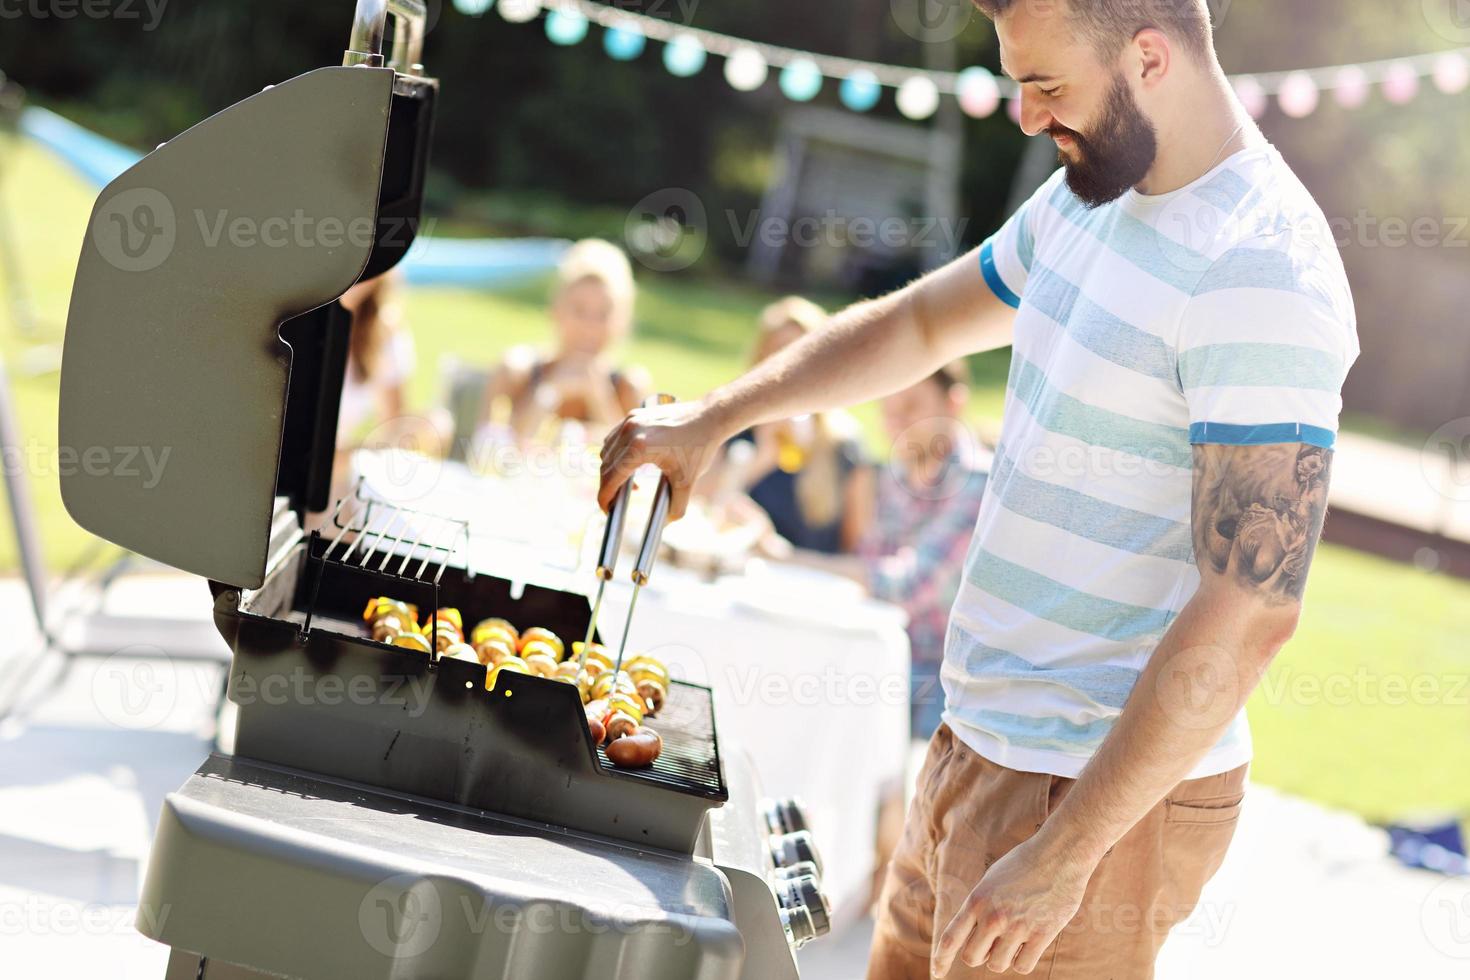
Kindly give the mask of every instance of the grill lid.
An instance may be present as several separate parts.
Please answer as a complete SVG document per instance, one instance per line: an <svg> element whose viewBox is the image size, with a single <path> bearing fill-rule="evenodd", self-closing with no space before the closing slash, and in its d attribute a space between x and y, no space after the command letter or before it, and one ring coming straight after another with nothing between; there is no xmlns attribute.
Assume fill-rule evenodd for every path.
<svg viewBox="0 0 1470 980"><path fill-rule="evenodd" d="M315 488L324 489L322 467L303 465L302 456L331 453L339 387L322 382L323 356L281 340L283 323L317 309L307 322L331 325L337 305L326 307L365 272L381 272L399 259L412 239L426 153L433 82L400 76L391 67L322 68L266 90L215 115L158 148L106 187L94 208L77 270L64 346L59 444L65 455L60 485L65 506L79 525L128 549L220 582L255 589L264 578L283 443L292 454L279 489L301 510ZM389 212L411 212L412 222L393 221L397 236L385 246L381 199ZM390 119L402 126L409 151L389 152ZM405 100L421 105L418 114L404 110Z"/></svg>

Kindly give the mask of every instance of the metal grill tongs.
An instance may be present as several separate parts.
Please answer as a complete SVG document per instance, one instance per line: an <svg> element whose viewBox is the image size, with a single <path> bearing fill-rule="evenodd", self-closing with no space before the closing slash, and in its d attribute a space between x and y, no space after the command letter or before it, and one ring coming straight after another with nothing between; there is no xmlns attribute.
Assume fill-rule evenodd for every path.
<svg viewBox="0 0 1470 980"><path fill-rule="evenodd" d="M641 588L648 582L666 524L671 504L672 487L667 475L661 475L648 521L631 576L634 586L613 672L616 678L623 662L636 603ZM596 570L598 585L591 614L578 665L579 675L585 668L588 651L593 640L606 585L613 576L622 540L633 480L631 474L615 496L609 511ZM673 396L661 393L646 400L645 406L670 404L677 400Z"/></svg>

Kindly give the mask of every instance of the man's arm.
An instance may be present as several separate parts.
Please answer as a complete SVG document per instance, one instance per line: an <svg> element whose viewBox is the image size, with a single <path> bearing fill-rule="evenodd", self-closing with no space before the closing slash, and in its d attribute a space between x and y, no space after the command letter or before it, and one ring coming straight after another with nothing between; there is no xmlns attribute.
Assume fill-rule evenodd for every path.
<svg viewBox="0 0 1470 980"><path fill-rule="evenodd" d="M993 865L940 937L935 954L935 974L943 977L957 955L971 965L1028 973L1080 906L1087 882L1104 855L1216 745L1296 626L1307 572L1325 517L1331 451L1304 444L1254 446L1197 445L1194 449L1192 524L1201 585L1156 648L1112 730L1062 803L1032 838Z"/></svg>
<svg viewBox="0 0 1470 980"><path fill-rule="evenodd" d="M995 296L980 274L977 253L973 251L882 299L860 302L835 315L823 329L810 334L731 383L713 391L706 399L717 412L729 416L735 432L754 424L843 407L893 393L922 379L960 355L1009 345L1015 311Z"/></svg>
<svg viewBox="0 0 1470 980"><path fill-rule="evenodd" d="M919 381L947 362L965 354L1009 345L1015 311L993 293L981 274L975 250L888 296L855 304L833 317L824 329L811 333L732 382L696 401L637 410L607 436L602 453L602 482L598 500L605 510L634 469L645 463L655 463L669 476L674 489L671 517L683 514L693 481L712 463L714 452L727 439L752 425L837 408L887 395Z"/></svg>

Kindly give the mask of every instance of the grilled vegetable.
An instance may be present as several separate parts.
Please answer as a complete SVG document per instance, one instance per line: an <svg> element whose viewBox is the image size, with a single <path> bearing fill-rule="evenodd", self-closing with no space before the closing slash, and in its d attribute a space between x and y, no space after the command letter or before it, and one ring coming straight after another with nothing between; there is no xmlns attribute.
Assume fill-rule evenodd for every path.
<svg viewBox="0 0 1470 980"><path fill-rule="evenodd" d="M645 678L636 682L637 692L647 706L647 714L652 715L657 713L662 707L667 697L667 690L665 685L654 679Z"/></svg>
<svg viewBox="0 0 1470 980"><path fill-rule="evenodd" d="M537 652L533 652L521 657L533 673L545 677L553 677L557 670L558 665L555 659L548 654Z"/></svg>
<svg viewBox="0 0 1470 980"><path fill-rule="evenodd" d="M519 633L513 625L501 618L489 618L480 621L474 628L471 634L471 643L477 646L484 640L495 634L499 634L508 639L513 651L519 647Z"/></svg>
<svg viewBox="0 0 1470 980"><path fill-rule="evenodd" d="M599 664L599 672L611 669L614 663L613 658L601 644L595 643L588 648L586 665L588 669L592 669L594 663ZM581 641L574 641L572 648L573 658L580 660L582 651L585 644Z"/></svg>
<svg viewBox="0 0 1470 980"><path fill-rule="evenodd" d="M603 698L616 691L636 696L637 690L636 686L626 672L619 672L615 682L611 671L598 675L592 684L591 693L593 698Z"/></svg>
<svg viewBox="0 0 1470 980"><path fill-rule="evenodd" d="M494 667L507 658L515 656L514 648L508 641L496 636L477 643L473 647L481 663Z"/></svg>
<svg viewBox="0 0 1470 980"><path fill-rule="evenodd" d="M523 635L523 641L519 648L519 655L524 658L528 658L533 655L541 655L550 658L554 664L560 661L562 654L560 648L544 640L534 639L526 642Z"/></svg>
<svg viewBox="0 0 1470 980"><path fill-rule="evenodd" d="M601 744L605 737L606 731L603 719L607 712L607 703L602 701L594 701L584 706L587 723L595 745Z"/></svg>
<svg viewBox="0 0 1470 980"><path fill-rule="evenodd" d="M616 737L607 745L606 752L608 758L614 765L625 768L645 768L651 765L661 753L662 745L660 736L650 728L639 726L633 732L622 737Z"/></svg>
<svg viewBox="0 0 1470 980"><path fill-rule="evenodd" d="M507 656L496 665L488 672L486 686L487 690L493 690L499 677L503 673L511 673L528 674L532 671L525 662L518 657L512 656Z"/></svg>
<svg viewBox="0 0 1470 980"><path fill-rule="evenodd" d="M644 709L642 703L634 696L618 693L607 698L608 705L610 711L620 711L629 715L641 723L644 716Z"/></svg>
<svg viewBox="0 0 1470 980"><path fill-rule="evenodd" d="M613 710L608 715L605 722L606 735L609 740L616 740L632 734L639 729L641 720L623 711Z"/></svg>
<svg viewBox="0 0 1470 980"><path fill-rule="evenodd" d="M463 660L472 663L479 663L479 659L473 648L461 641L450 645L441 652L441 658L450 658Z"/></svg>
<svg viewBox="0 0 1470 980"><path fill-rule="evenodd" d="M390 613L378 618L372 625L372 637L376 642L389 643L399 633L412 626L398 616Z"/></svg>
<svg viewBox="0 0 1470 980"><path fill-rule="evenodd" d="M554 658L559 661L565 656L565 647L561 639L553 632L543 627L532 627L520 635L520 651L523 656L526 654L528 646L533 643L540 643L549 646L554 652Z"/></svg>
<svg viewBox="0 0 1470 980"><path fill-rule="evenodd" d="M449 646L463 641L462 633L452 620L440 616L424 627L423 632L426 636L434 636L437 648L441 653Z"/></svg>
<svg viewBox="0 0 1470 980"><path fill-rule="evenodd" d="M410 622L416 623L418 618L417 606L384 596L380 596L369 600L363 615L365 621L372 622L384 615L393 614Z"/></svg>
<svg viewBox="0 0 1470 980"><path fill-rule="evenodd" d="M395 635L392 639L392 645L408 649L427 655L433 652L428 638L417 632L405 630Z"/></svg>

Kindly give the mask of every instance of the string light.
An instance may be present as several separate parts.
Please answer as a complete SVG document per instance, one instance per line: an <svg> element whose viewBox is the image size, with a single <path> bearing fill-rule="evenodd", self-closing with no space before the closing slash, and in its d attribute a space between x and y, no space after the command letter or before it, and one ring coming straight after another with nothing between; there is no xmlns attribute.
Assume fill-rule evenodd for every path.
<svg viewBox="0 0 1470 980"><path fill-rule="evenodd" d="M502 18L511 23L526 23L536 18L542 11L542 5L540 0L500 0L497 8Z"/></svg>
<svg viewBox="0 0 1470 980"><path fill-rule="evenodd" d="M1318 105L1320 97L1318 87L1311 77L1304 70L1293 73L1284 80L1277 97L1282 112L1292 118L1303 118L1314 112Z"/></svg>
<svg viewBox="0 0 1470 980"><path fill-rule="evenodd" d="M961 110L971 117L978 118L985 118L993 114L999 106L1001 95L995 79L991 72L984 68L976 66L965 69L958 73L956 80L956 94Z"/></svg>
<svg viewBox="0 0 1470 980"><path fill-rule="evenodd" d="M698 39L689 34L678 34L664 48L663 58L666 69L677 77L689 77L698 73L705 65L707 58L706 51Z"/></svg>
<svg viewBox="0 0 1470 980"><path fill-rule="evenodd" d="M1384 96L1390 102L1396 105L1406 104L1416 96L1419 88L1419 75L1407 62L1399 62L1389 67L1381 84Z"/></svg>
<svg viewBox="0 0 1470 980"><path fill-rule="evenodd" d="M580 43L587 35L589 23L586 18L578 12L568 9L556 9L549 12L544 23L547 38L557 45L570 46Z"/></svg>
<svg viewBox="0 0 1470 980"><path fill-rule="evenodd" d="M839 96L844 105L850 110L857 112L866 112L875 106L881 95L881 86L874 74L867 69L858 69L842 81L839 91Z"/></svg>
<svg viewBox="0 0 1470 980"><path fill-rule="evenodd" d="M1251 76L1242 76L1234 80L1234 87L1238 98L1252 118L1259 119L1265 112L1267 105L1268 94L1259 81Z"/></svg>
<svg viewBox="0 0 1470 980"><path fill-rule="evenodd" d="M932 79L925 75L916 75L904 81L900 86L896 94L896 104L900 112L909 119L920 120L930 117L937 111L940 99L939 91Z"/></svg>
<svg viewBox="0 0 1470 980"><path fill-rule="evenodd" d="M1356 109L1366 103L1370 93L1371 85L1365 71L1356 65L1348 65L1338 70L1335 77L1334 95L1338 104L1346 109Z"/></svg>
<svg viewBox="0 0 1470 980"><path fill-rule="evenodd" d="M615 25L608 28L604 35L604 49L610 58L621 61L630 61L637 58L643 52L646 42L645 36L635 25Z"/></svg>
<svg viewBox="0 0 1470 980"><path fill-rule="evenodd" d="M809 101L820 91L823 77L816 63L810 59L796 59L787 64L782 70L779 81L782 92L793 101Z"/></svg>
<svg viewBox="0 0 1470 980"><path fill-rule="evenodd" d="M1432 74L1436 87L1445 95L1457 95L1470 87L1470 63L1465 56L1449 51L1435 60Z"/></svg>
<svg viewBox="0 0 1470 980"><path fill-rule="evenodd" d="M763 84L771 70L778 70L782 92L795 101L808 101L819 92L825 78L840 81L839 97L853 111L866 111L878 102L883 86L901 91L907 83L909 93L898 108L911 118L929 118L937 108L939 96L955 96L965 114L980 119L993 114L1004 100L1012 117L1020 89L1012 80L993 76L983 68L970 67L958 72L926 70L819 54L743 39L624 10L596 0L549 0L557 6L547 17L560 20L547 34L558 43L579 43L575 16L605 28L604 47L610 57L625 61L639 57L649 39L665 44L664 63L674 75L696 75L710 55L726 59L725 79L736 89L749 91ZM1323 92L1331 92L1338 105L1351 109L1363 105L1376 85L1391 104L1402 105L1418 96L1422 79L1431 78L1437 90L1454 96L1470 87L1470 46L1458 49L1362 63L1231 76L1238 96L1254 118L1264 114L1273 96L1285 114L1298 118L1316 111ZM520 24L543 12L542 0L498 0L501 17ZM495 5L495 0L452 0L457 10L476 17Z"/></svg>
<svg viewBox="0 0 1470 980"><path fill-rule="evenodd" d="M760 87L767 79L769 72L765 60L755 48L746 46L734 50L726 60L724 72L727 82L737 91L752 91Z"/></svg>

